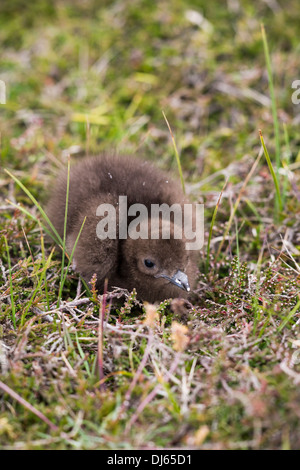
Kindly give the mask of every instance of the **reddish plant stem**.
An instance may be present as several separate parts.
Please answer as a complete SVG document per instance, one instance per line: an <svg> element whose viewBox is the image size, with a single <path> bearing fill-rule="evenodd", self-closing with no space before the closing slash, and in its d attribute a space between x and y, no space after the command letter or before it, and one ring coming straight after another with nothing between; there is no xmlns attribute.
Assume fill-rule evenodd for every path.
<svg viewBox="0 0 300 470"><path fill-rule="evenodd" d="M43 413L38 410L18 394L8 386L2 382L0 380L0 389L1 389L6 393L10 395L11 397L17 401L23 406L33 413L39 418L47 424L52 431L58 431L58 427L49 420Z"/></svg>

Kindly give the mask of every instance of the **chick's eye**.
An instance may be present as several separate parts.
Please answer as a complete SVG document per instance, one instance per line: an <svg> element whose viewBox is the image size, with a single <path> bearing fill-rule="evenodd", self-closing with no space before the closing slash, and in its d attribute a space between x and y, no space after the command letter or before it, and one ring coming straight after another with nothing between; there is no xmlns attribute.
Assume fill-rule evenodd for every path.
<svg viewBox="0 0 300 470"><path fill-rule="evenodd" d="M145 259L144 261L144 265L148 268L153 268L155 265L156 264L149 259Z"/></svg>

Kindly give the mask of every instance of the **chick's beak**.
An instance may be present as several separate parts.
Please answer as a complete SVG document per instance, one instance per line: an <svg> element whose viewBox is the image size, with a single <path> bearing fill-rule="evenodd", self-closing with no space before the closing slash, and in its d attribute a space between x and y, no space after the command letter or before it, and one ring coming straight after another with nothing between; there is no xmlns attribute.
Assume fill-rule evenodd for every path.
<svg viewBox="0 0 300 470"><path fill-rule="evenodd" d="M168 280L173 284L182 289L187 291L188 292L190 291L190 287L187 275L183 272L180 270L178 270L172 277L162 274L155 277L162 277Z"/></svg>
<svg viewBox="0 0 300 470"><path fill-rule="evenodd" d="M170 281L175 285L187 291L188 292L190 291L190 287L187 275L183 272L179 270L178 270L172 278L170 278Z"/></svg>

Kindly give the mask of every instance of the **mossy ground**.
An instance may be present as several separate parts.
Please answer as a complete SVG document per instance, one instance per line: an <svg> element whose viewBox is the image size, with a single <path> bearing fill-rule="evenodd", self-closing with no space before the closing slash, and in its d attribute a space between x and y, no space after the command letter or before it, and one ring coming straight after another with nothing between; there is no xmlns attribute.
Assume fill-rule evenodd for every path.
<svg viewBox="0 0 300 470"><path fill-rule="evenodd" d="M299 129L299 105L292 104L292 82L299 78L299 33L300 7L296 0L207 2L200 0L178 0L154 2L147 0L26 2L19 0L3 0L0 9L0 77L7 85L7 103L0 108L1 141L0 206L0 445L2 449L144 449L173 448L220 449L297 449L300 445L300 350L299 259L300 250ZM42 226L11 205L9 199L39 218L35 205L3 170L10 170L43 206L55 169L66 164L69 153L73 159L111 148L140 155L179 175L173 147L162 109L174 132L188 192L194 200L205 204L206 243L204 247L195 299L188 307L175 300L160 305L157 318L149 308L138 304L132 292L125 301L110 309L95 291L88 297L76 274L70 270L62 294L62 302L58 305L61 263L57 250L45 242ZM284 207L280 213L276 207L274 185L263 154L247 185L242 187L261 149L258 129L262 130L273 163L275 151L274 126L260 23L265 25L271 57L280 130L281 168L278 175ZM229 176L213 227L208 267L205 262L210 222L224 183ZM103 331L99 322L99 312L106 314ZM229 230L226 224L235 210ZM283 135L285 123L289 146Z"/></svg>

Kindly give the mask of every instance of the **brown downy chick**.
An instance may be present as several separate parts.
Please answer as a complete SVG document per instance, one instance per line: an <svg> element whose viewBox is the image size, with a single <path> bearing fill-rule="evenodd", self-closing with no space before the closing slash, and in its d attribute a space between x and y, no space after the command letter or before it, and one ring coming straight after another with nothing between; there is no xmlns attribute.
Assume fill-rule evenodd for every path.
<svg viewBox="0 0 300 470"><path fill-rule="evenodd" d="M166 204L170 206L175 203L182 205L187 202L180 186L169 179L168 175L147 162L131 157L107 155L85 159L71 167L69 185L69 199L67 223L67 246L69 253L73 247L85 216L86 221L74 253L74 267L88 283L95 272L97 276L97 288L103 293L104 282L107 277L109 287L117 286L131 290L136 287L138 298L151 302L160 301L172 297L186 297L194 287L197 272L194 251L186 250L184 238L174 239L175 224L171 216L170 237L166 239L161 237L165 221L160 226L153 240L151 229L151 208L153 204ZM119 218L119 196L127 196L127 208L135 204L142 204L147 208L148 217L142 220L139 226L140 230L147 229L149 237L133 239L130 236L124 239L120 236L120 226L124 226L124 220ZM59 177L53 189L46 212L61 237L63 236L67 181L67 175L65 171ZM102 204L109 204L116 208L116 237L100 239L96 231L100 219L96 209ZM130 223L134 218L126 215L126 223L130 233Z"/></svg>

